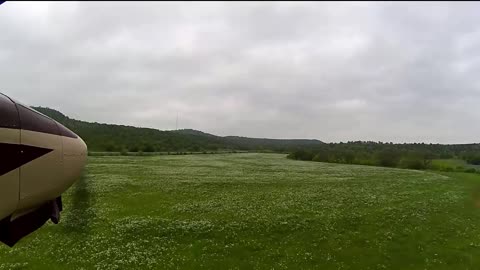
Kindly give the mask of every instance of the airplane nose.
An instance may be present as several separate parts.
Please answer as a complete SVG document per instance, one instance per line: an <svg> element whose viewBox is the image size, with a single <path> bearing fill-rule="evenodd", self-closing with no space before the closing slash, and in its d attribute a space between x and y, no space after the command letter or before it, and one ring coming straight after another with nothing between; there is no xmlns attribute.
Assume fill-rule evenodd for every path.
<svg viewBox="0 0 480 270"><path fill-rule="evenodd" d="M0 95L0 242L12 246L22 238L39 228L49 219L58 224L62 209L61 196L66 190L82 177L82 172L87 162L87 146L81 138L63 125L44 115L1 94Z"/></svg>

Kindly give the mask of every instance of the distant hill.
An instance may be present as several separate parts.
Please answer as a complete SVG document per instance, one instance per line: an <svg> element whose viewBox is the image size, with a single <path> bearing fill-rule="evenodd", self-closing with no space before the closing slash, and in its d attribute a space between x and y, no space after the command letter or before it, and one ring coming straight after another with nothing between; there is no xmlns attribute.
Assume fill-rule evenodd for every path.
<svg viewBox="0 0 480 270"><path fill-rule="evenodd" d="M193 135L198 136L211 137L209 138L215 137L219 137L214 135L200 131L191 129L179 129L181 130L171 131L173 132L185 135Z"/></svg>
<svg viewBox="0 0 480 270"><path fill-rule="evenodd" d="M252 138L231 136L223 137L202 132L197 130L187 129L172 131L165 131L149 128L141 128L130 126L87 122L70 118L58 111L53 109L42 107L32 107L36 110L48 116L69 128L83 138L87 144L90 151L124 151L135 152L139 151L150 152L185 151L197 151L232 150L258 150L265 151L284 152L306 148L313 148L325 144L318 140L300 140Z"/></svg>

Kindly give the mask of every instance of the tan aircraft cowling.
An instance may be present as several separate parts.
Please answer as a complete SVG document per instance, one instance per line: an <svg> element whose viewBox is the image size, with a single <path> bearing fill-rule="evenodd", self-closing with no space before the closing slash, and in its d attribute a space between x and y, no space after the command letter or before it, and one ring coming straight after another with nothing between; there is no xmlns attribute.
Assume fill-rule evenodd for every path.
<svg viewBox="0 0 480 270"><path fill-rule="evenodd" d="M76 138L62 137L63 145L63 175L66 180L63 183L62 189L65 190L69 188L73 183L81 177L84 166L85 167L87 156L87 147L84 141L80 137Z"/></svg>
<svg viewBox="0 0 480 270"><path fill-rule="evenodd" d="M26 130L21 130L21 139L22 145L27 145L49 149L54 150L24 165L20 169L20 189L19 204L17 208L19 212L38 206L61 195L62 192L65 191L63 182L67 180L63 175L63 152L62 139L60 136Z"/></svg>
<svg viewBox="0 0 480 270"><path fill-rule="evenodd" d="M39 228L50 218L56 224L59 220L59 214L62 209L61 196L72 184L80 178L86 163L87 153L87 147L83 140L74 133L52 119L1 94L0 96L0 240L11 247L25 236Z"/></svg>

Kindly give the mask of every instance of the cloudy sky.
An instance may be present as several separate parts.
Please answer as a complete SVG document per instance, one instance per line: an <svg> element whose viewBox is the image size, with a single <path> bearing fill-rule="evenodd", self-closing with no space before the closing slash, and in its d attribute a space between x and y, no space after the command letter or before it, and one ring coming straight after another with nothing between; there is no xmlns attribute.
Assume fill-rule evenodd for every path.
<svg viewBox="0 0 480 270"><path fill-rule="evenodd" d="M174 130L177 112L179 116L179 128L192 128L219 135L283 138L314 138L329 142L360 140L407 142L459 143L480 142L480 3L296 3L156 3L151 2L85 3L19 3L7 2L0 6L0 91L26 104L53 107L76 119Z"/></svg>

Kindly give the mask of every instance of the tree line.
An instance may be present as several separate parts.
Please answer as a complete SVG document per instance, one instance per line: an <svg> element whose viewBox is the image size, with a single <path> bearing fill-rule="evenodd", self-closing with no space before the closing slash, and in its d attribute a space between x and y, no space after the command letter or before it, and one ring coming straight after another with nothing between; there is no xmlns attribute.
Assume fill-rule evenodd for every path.
<svg viewBox="0 0 480 270"><path fill-rule="evenodd" d="M414 169L418 170L431 168L432 159L449 159L456 158L465 160L468 164L480 165L480 144L451 145L431 144L420 143L406 144L397 144L389 143L356 141L358 142L336 143L332 143L313 148L305 149L297 149L288 155L290 159L349 164L370 165Z"/></svg>
<svg viewBox="0 0 480 270"><path fill-rule="evenodd" d="M72 119L53 109L40 107L33 108L54 119L76 133L84 139L90 151L100 152L137 153L200 153L244 151L288 153L288 158L300 160L381 166L417 169L426 169L430 167L433 159L446 159L457 158L462 159L471 164L480 165L480 144L448 145L418 143L408 144L400 144L366 141L352 141L345 143L326 143L316 140L295 140L263 139L232 136L222 137L195 130L162 131L156 129L88 122Z"/></svg>
<svg viewBox="0 0 480 270"><path fill-rule="evenodd" d="M111 152L130 153L135 152L142 153L165 152L199 152L240 151L256 151L265 152L269 151L283 153L291 152L298 148L305 148L314 147L323 143L317 140L296 140L262 139L231 136L223 137L209 134L194 130L164 131L148 128L141 128L130 126L108 124L82 121L70 118L59 112L49 108L33 107L38 111L52 118L70 129L81 137L88 144L89 151L102 152Z"/></svg>

